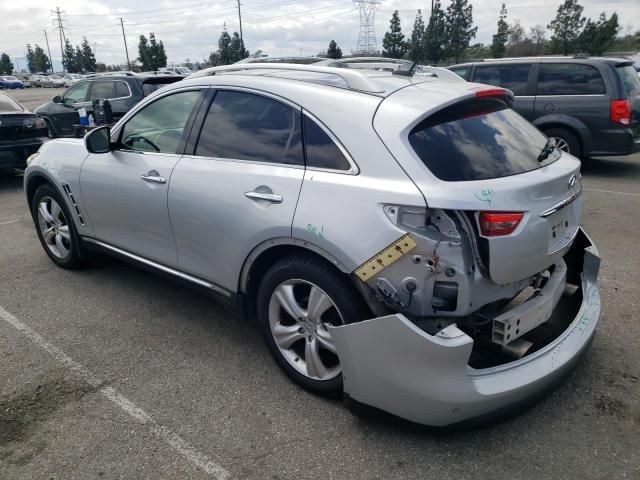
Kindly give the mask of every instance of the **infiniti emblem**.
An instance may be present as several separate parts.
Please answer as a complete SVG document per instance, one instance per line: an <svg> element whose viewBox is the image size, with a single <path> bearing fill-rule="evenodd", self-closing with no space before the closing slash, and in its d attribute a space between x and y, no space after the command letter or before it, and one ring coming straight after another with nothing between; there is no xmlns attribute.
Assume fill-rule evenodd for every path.
<svg viewBox="0 0 640 480"><path fill-rule="evenodd" d="M575 174L571 176L568 182L568 188L572 188L576 185L577 181L577 177Z"/></svg>

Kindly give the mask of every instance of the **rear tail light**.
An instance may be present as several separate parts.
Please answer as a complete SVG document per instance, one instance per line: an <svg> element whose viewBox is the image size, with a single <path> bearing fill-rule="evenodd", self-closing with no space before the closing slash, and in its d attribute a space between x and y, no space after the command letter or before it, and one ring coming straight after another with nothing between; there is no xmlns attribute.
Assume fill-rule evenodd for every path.
<svg viewBox="0 0 640 480"><path fill-rule="evenodd" d="M630 125L631 114L630 109L630 105L628 100L612 100L610 104L610 119L615 122L625 125Z"/></svg>
<svg viewBox="0 0 640 480"><path fill-rule="evenodd" d="M524 216L522 212L480 212L479 219L481 234L487 237L508 235L514 231Z"/></svg>
<svg viewBox="0 0 640 480"><path fill-rule="evenodd" d="M477 97L492 96L504 96L508 94L508 90L501 88L478 88L475 92L475 96Z"/></svg>

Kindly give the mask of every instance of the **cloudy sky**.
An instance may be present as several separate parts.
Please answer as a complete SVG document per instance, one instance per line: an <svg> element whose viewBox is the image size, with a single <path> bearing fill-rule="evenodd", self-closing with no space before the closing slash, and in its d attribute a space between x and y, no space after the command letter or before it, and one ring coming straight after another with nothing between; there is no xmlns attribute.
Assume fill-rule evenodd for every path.
<svg viewBox="0 0 640 480"><path fill-rule="evenodd" d="M220 0L213 2L189 0L182 2L171 0L138 1L110 0L1 0L0 16L3 20L0 32L0 50L8 53L18 68L25 68L25 43L38 44L46 49L44 30L46 30L54 63L60 58L60 39L52 11L58 7L65 12L62 17L66 35L75 45L85 36L95 48L98 61L113 64L126 62L120 20L123 19L131 60L137 57L138 35L153 32L164 42L170 64L205 58L215 46L225 24L229 31L238 30L237 0ZM245 44L251 52L260 49L272 56L293 55L313 55L326 48L329 40L335 39L346 54L356 45L359 26L359 15L351 0L241 0ZM526 29L537 24L545 25L553 18L561 0L506 0L510 22L518 18ZM581 0L585 16L596 18L601 12L618 13L624 31L640 29L640 0ZM381 0L376 13L376 31L379 48L393 10L399 9L404 32L409 34L418 9L429 10L431 1L397 0ZM471 0L475 23L479 27L475 42L489 43L495 30L501 1L492 0ZM442 0L445 7L450 0Z"/></svg>

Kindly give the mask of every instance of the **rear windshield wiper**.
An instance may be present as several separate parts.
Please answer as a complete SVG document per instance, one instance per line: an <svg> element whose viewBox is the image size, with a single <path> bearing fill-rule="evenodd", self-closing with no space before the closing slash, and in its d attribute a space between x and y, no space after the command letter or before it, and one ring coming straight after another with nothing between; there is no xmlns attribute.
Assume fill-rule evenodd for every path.
<svg viewBox="0 0 640 480"><path fill-rule="evenodd" d="M555 140L552 138L548 138L545 144L545 145L539 154L537 158L538 162L542 162L548 158L551 153L555 150L556 146Z"/></svg>

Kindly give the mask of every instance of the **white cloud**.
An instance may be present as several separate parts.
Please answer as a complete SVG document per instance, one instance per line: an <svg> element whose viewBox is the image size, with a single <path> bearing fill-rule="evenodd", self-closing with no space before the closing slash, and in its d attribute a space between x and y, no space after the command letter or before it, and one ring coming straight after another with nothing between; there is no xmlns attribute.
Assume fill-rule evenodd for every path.
<svg viewBox="0 0 640 480"><path fill-rule="evenodd" d="M38 44L46 49L43 31L47 30L52 58L60 59L60 43L58 33L54 28L54 16L49 12L58 6L67 13L63 17L66 34L73 43L79 43L85 35L96 48L98 61L109 63L124 63L125 56L119 17L124 19L130 58L136 58L139 35L153 31L165 45L170 62L181 62L188 58L192 60L204 58L217 46L217 40L224 24L231 32L239 29L236 0L209 1L205 0L181 2L174 0L127 2L123 0L62 0L56 1L21 0L0 3L0 16L4 19L0 37L0 50L5 51L21 65L20 57L24 57L25 43ZM350 0L318 0L313 2L290 0L244 0L242 4L243 14L243 30L246 46L252 51L260 49L274 56L287 55L312 55L327 48L329 40L335 39L345 52L349 52L356 42L359 24L358 13ZM382 0L376 15L376 31L379 47L394 9L399 9L404 33L409 35L418 8L429 8L425 0ZM546 25L554 17L560 0L525 0L525 3L506 2L510 21L518 18L526 29L537 24ZM638 0L581 0L585 16L596 18L603 10L609 15L616 10L623 25L637 30L640 10ZM473 0L474 21L479 28L475 42L489 43L495 30L501 1ZM443 0L445 8L449 1Z"/></svg>

